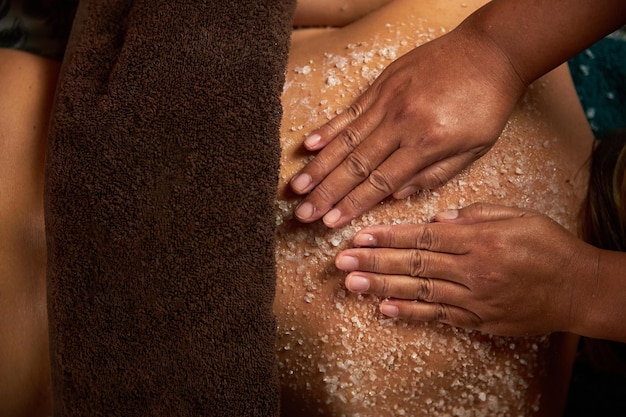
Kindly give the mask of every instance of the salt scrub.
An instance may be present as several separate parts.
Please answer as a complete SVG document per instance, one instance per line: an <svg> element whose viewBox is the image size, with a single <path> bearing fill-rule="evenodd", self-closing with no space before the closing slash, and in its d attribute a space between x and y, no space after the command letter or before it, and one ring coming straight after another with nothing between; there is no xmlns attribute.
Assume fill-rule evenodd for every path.
<svg viewBox="0 0 626 417"><path fill-rule="evenodd" d="M429 222L438 211L463 207L478 200L536 209L546 213L564 225L571 226L571 194L557 165L556 138L542 134L542 124L534 118L541 114L532 97L525 97L520 110L507 125L497 145L479 161L437 190L421 191L406 199L385 201L341 229L328 229L319 223L303 225L294 220L292 214L297 202L293 197L281 197L276 202L276 223L277 301L275 307L278 325L277 353L284 398L291 398L298 408L283 410L290 415L351 416L531 416L538 410L541 399L537 379L545 374L545 353L551 342L548 337L518 339L495 337L439 324L408 323L384 317L378 311L379 298L347 292L343 284L345 274L334 267L336 253L348 246L357 230L369 225ZM282 130L281 184L285 184L310 158L299 152L304 132L319 126L345 108L394 59L416 46L441 34L445 29L431 28L416 19L412 25L388 25L374 39L345 46L341 54L328 52L320 59L298 66L288 74L284 95L285 112Z"/></svg>

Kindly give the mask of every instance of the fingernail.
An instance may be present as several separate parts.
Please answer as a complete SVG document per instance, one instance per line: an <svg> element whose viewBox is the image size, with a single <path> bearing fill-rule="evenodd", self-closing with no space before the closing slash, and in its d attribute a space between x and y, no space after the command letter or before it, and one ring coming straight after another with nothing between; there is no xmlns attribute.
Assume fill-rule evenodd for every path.
<svg viewBox="0 0 626 417"><path fill-rule="evenodd" d="M306 174L300 174L298 175L292 179L291 184L292 188L296 191L302 193L306 192L307 188L308 188L312 181L312 179L310 175Z"/></svg>
<svg viewBox="0 0 626 417"><path fill-rule="evenodd" d="M331 226L335 224L341 217L341 211L338 209L332 209L324 216L323 220L325 224Z"/></svg>
<svg viewBox="0 0 626 417"><path fill-rule="evenodd" d="M314 207L311 203L305 202L298 207L296 208L295 213L296 217L300 219L304 220L308 219L312 217L314 213Z"/></svg>
<svg viewBox="0 0 626 417"><path fill-rule="evenodd" d="M349 275L346 280L346 287L351 291L359 293L364 292L368 290L370 286L369 280L362 276L357 276Z"/></svg>
<svg viewBox="0 0 626 417"><path fill-rule="evenodd" d="M399 310L396 306L388 304L381 304L379 308L382 314L393 318L398 316L399 314Z"/></svg>
<svg viewBox="0 0 626 417"><path fill-rule="evenodd" d="M459 212L458 210L446 210L448 211L441 212L437 214L436 214L435 218L437 219L446 220L452 220L458 218Z"/></svg>
<svg viewBox="0 0 626 417"><path fill-rule="evenodd" d="M357 269L359 264L358 259L358 258L351 256L344 255L340 255L337 259L336 261L336 265L338 269L344 270L348 270L348 271Z"/></svg>
<svg viewBox="0 0 626 417"><path fill-rule="evenodd" d="M354 244L358 245L359 246L373 246L377 243L373 235L365 233L362 234L357 234L354 239Z"/></svg>
<svg viewBox="0 0 626 417"><path fill-rule="evenodd" d="M304 143L306 147L311 148L315 146L320 142L321 138L322 137L318 134L313 134L306 137Z"/></svg>

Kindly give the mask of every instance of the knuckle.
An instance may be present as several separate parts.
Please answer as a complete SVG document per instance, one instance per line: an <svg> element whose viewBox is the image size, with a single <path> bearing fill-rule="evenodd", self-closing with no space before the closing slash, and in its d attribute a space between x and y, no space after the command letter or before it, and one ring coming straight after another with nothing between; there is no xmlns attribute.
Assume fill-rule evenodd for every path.
<svg viewBox="0 0 626 417"><path fill-rule="evenodd" d="M326 183L322 182L315 189L315 197L323 202L327 204L333 204L335 200L334 199L334 195L331 190Z"/></svg>
<svg viewBox="0 0 626 417"><path fill-rule="evenodd" d="M360 261L363 262L365 266L366 265L369 270L375 272L379 272L380 270L380 265L381 263L378 255L378 251L374 250L369 250L364 253L368 254Z"/></svg>
<svg viewBox="0 0 626 417"><path fill-rule="evenodd" d="M367 162L358 152L349 154L345 161L345 165L349 172L356 178L363 180L368 177L370 171Z"/></svg>
<svg viewBox="0 0 626 417"><path fill-rule="evenodd" d="M359 130L351 126L347 126L344 130L340 136L341 139L344 144L349 150L353 150L360 144L362 140L362 136Z"/></svg>
<svg viewBox="0 0 626 417"><path fill-rule="evenodd" d="M391 282L389 278L384 276L381 278L380 287L381 295L384 297L389 297L391 294L392 289L391 286Z"/></svg>
<svg viewBox="0 0 626 417"><path fill-rule="evenodd" d="M347 115L350 120L354 120L358 118L364 113L364 109L362 105L358 102L355 102L346 109L346 111Z"/></svg>
<svg viewBox="0 0 626 417"><path fill-rule="evenodd" d="M496 252L505 252L510 248L512 243L514 244L515 242L510 242L508 234L504 233L491 232L486 237L486 241L489 242L489 246Z"/></svg>
<svg viewBox="0 0 626 417"><path fill-rule="evenodd" d="M333 136L338 134L341 130L342 125L341 121L341 117L337 117L327 122L327 123L321 128L326 130Z"/></svg>
<svg viewBox="0 0 626 417"><path fill-rule="evenodd" d="M434 241L435 237L435 233L432 227L428 225L426 225L420 229L420 233L417 234L415 238L414 247L418 249L423 249L430 250L433 246Z"/></svg>
<svg viewBox="0 0 626 417"><path fill-rule="evenodd" d="M450 309L447 305L439 303L434 306L435 307L433 311L433 321L446 322L448 322L450 318Z"/></svg>
<svg viewBox="0 0 626 417"><path fill-rule="evenodd" d="M377 169L372 171L367 180L369 185L381 193L381 194L390 195L394 190L392 183L393 182L389 175Z"/></svg>
<svg viewBox="0 0 626 417"><path fill-rule="evenodd" d="M353 121L359 118L363 114L365 109L361 103L356 102L351 105L342 111L340 115L331 120L325 125L333 134L337 134Z"/></svg>
<svg viewBox="0 0 626 417"><path fill-rule="evenodd" d="M397 96L398 103L397 110L395 113L395 122L398 123L411 122L415 120L419 110L421 104L415 99L408 99L403 95Z"/></svg>
<svg viewBox="0 0 626 417"><path fill-rule="evenodd" d="M428 302L433 302L435 298L434 288L434 284L432 280L428 279L419 279L416 286L415 291L416 289L415 299Z"/></svg>
<svg viewBox="0 0 626 417"><path fill-rule="evenodd" d="M475 203L472 207L472 211L474 211L476 216L480 217L478 218L483 218L487 217L491 215L493 210L493 206L489 204L485 203Z"/></svg>
<svg viewBox="0 0 626 417"><path fill-rule="evenodd" d="M397 229L394 227L389 225L385 225L384 228L384 233L381 235L386 239L384 242L385 245L392 248L399 247L398 243L399 241L399 237L397 234Z"/></svg>
<svg viewBox="0 0 626 417"><path fill-rule="evenodd" d="M364 209L364 205L359 197L354 195L354 193L350 193L344 197L344 201L354 210L356 211L360 211Z"/></svg>
<svg viewBox="0 0 626 417"><path fill-rule="evenodd" d="M310 174L315 175L320 175L320 173L326 172L330 170L335 166L332 165L332 161L331 156L320 153L310 161L308 165L304 167Z"/></svg>
<svg viewBox="0 0 626 417"><path fill-rule="evenodd" d="M419 138L419 143L423 146L434 147L443 140L441 130L444 123L440 121L434 121L429 130L425 131Z"/></svg>
<svg viewBox="0 0 626 417"><path fill-rule="evenodd" d="M409 264L408 268L410 276L417 277L425 275L425 262L424 258L423 253L418 250L411 250L409 253Z"/></svg>

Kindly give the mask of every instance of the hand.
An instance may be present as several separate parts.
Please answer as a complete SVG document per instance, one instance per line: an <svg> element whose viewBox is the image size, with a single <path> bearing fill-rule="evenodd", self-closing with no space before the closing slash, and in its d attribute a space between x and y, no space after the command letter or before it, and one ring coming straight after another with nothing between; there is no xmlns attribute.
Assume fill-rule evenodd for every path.
<svg viewBox="0 0 626 417"><path fill-rule="evenodd" d="M524 84L502 52L484 36L460 27L448 34L413 50L390 65L364 94L355 101L350 108L307 137L305 147L309 150L323 150L291 180L291 188L298 194L310 193L296 208L295 215L301 222L312 222L324 216L323 222L330 227L342 226L391 194L401 199L420 189L432 189L446 182L472 162L487 152L497 139L524 89Z"/></svg>
<svg viewBox="0 0 626 417"><path fill-rule="evenodd" d="M388 316L417 321L435 321L500 335L513 336L530 335L572 330L588 311L596 280L592 279L598 260L598 250L578 239L551 219L536 212L487 204L475 204L461 210L441 213L435 217L435 223L416 225L378 226L362 230L354 238L354 244L370 247L349 249L337 255L336 266L351 273L345 279L346 287L353 292L366 293L390 298L380 304L380 311Z"/></svg>

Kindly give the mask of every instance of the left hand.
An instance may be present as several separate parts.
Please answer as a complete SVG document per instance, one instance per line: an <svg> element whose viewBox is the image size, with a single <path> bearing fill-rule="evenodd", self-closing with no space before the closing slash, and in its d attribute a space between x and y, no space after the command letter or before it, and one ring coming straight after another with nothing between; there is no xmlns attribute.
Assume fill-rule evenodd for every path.
<svg viewBox="0 0 626 417"><path fill-rule="evenodd" d="M355 236L354 243L363 247L342 251L336 258L337 267L351 272L346 278L346 287L353 292L366 293L389 298L381 303L380 311L388 316L417 321L436 321L499 335L514 336L542 334L571 330L589 306L586 295L593 293L591 274L598 258L597 249L584 243L548 217L532 211L487 204L475 204L458 211L444 212L435 217L435 223L391 226L376 226L362 230Z"/></svg>
<svg viewBox="0 0 626 417"><path fill-rule="evenodd" d="M306 223L322 218L327 227L341 227L387 197L404 198L421 189L432 189L440 186L487 152L499 137L514 107L526 88L504 53L480 32L460 27L447 34L414 49L388 66L368 89L347 110L311 134L304 142L306 149L320 153L291 180L290 186L297 194L308 194L295 210L295 218Z"/></svg>

